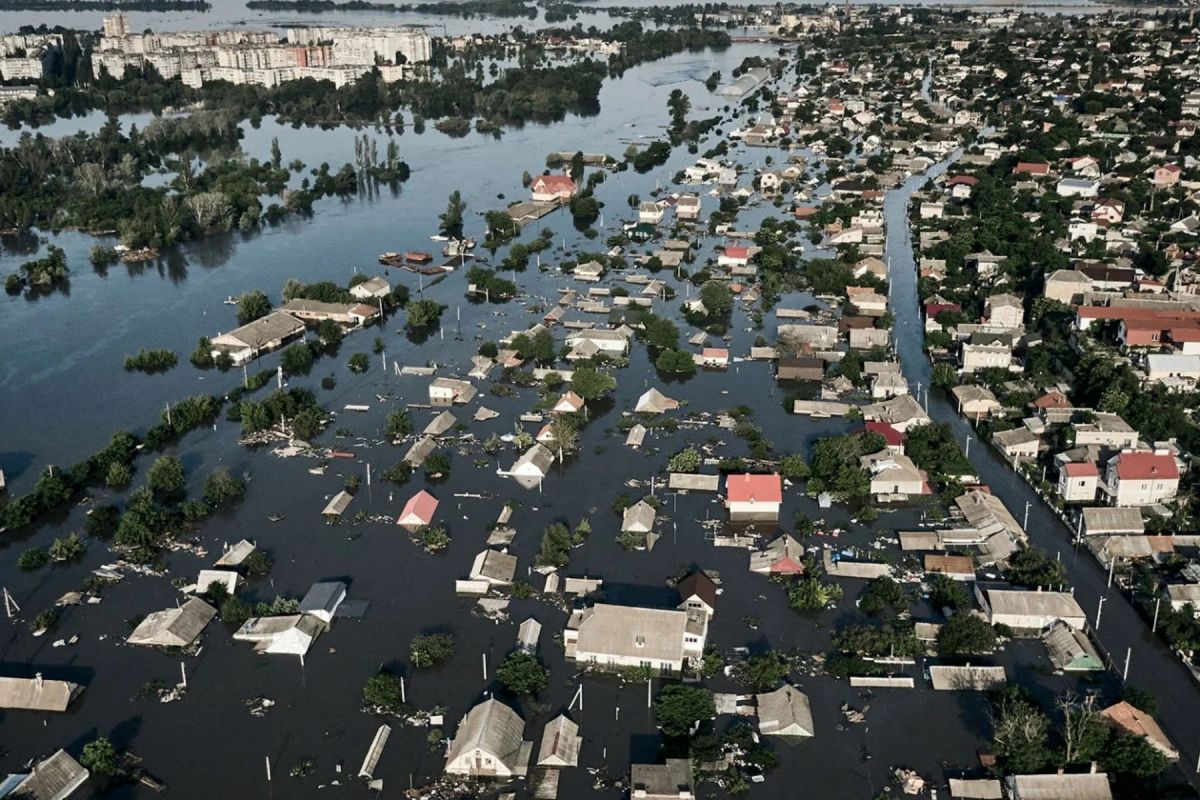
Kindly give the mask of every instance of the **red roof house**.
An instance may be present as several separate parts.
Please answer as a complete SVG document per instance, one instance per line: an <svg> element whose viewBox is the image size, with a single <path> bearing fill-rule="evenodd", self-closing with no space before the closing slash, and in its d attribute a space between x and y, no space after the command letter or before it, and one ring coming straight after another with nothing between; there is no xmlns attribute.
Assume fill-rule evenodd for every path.
<svg viewBox="0 0 1200 800"><path fill-rule="evenodd" d="M439 502L436 498L425 490L421 490L407 501L397 520L397 525L410 529L416 529L431 524Z"/></svg>

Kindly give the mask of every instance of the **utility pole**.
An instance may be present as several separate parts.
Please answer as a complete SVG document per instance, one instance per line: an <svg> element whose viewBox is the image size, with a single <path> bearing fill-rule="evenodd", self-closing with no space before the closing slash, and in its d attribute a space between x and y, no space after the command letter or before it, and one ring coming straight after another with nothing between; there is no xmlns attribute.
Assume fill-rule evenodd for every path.
<svg viewBox="0 0 1200 800"><path fill-rule="evenodd" d="M1107 597L1101 597L1099 601L1094 627L1095 633L1099 630L1103 606L1106 601Z"/></svg>
<svg viewBox="0 0 1200 800"><path fill-rule="evenodd" d="M970 446L973 437L968 433L966 437L965 447L965 451L964 455L969 458Z"/></svg>
<svg viewBox="0 0 1200 800"><path fill-rule="evenodd" d="M1123 682L1127 682L1131 656L1132 647L1127 647L1127 653L1124 665L1123 674L1122 678Z"/></svg>
<svg viewBox="0 0 1200 800"><path fill-rule="evenodd" d="M1026 501L1025 504L1024 517L1023 526L1022 524L1023 529L1027 529L1028 525L1028 518L1031 505L1031 501Z"/></svg>
<svg viewBox="0 0 1200 800"><path fill-rule="evenodd" d="M1161 597L1156 598L1154 615L1152 625L1152 633L1156 632L1157 625L1161 601Z"/></svg>

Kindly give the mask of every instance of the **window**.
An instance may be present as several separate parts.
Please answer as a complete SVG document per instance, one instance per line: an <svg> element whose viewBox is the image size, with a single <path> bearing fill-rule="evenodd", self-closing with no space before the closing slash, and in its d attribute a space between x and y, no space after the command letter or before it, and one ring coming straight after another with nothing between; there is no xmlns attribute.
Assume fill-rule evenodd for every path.
<svg viewBox="0 0 1200 800"><path fill-rule="evenodd" d="M635 646L640 647L645 647L645 637L641 635L637 635L635 638Z"/></svg>

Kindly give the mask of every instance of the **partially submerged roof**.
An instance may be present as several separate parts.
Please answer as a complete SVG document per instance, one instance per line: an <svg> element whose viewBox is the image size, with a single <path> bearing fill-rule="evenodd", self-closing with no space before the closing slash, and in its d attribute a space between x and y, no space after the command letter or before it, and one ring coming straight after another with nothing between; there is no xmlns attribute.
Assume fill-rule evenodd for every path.
<svg viewBox="0 0 1200 800"><path fill-rule="evenodd" d="M642 413L662 413L679 408L680 402L668 397L655 388L651 388L640 396L635 406L635 412Z"/></svg>
<svg viewBox="0 0 1200 800"><path fill-rule="evenodd" d="M1064 671L1092 671L1104 669L1104 662L1084 632L1076 629L1060 621L1055 621L1042 635L1049 651L1049 656L1056 669Z"/></svg>
<svg viewBox="0 0 1200 800"><path fill-rule="evenodd" d="M956 800L1002 800L1003 796L1001 782L997 779L992 778L978 779L964 779L950 778L949 782L950 796Z"/></svg>
<svg viewBox="0 0 1200 800"><path fill-rule="evenodd" d="M300 602L299 611L303 613L333 615L346 596L347 584L340 581L315 582Z"/></svg>
<svg viewBox="0 0 1200 800"><path fill-rule="evenodd" d="M1173 760L1179 757L1178 751L1151 715L1125 701L1121 701L1102 710L1101 714L1107 722L1133 735L1146 738L1148 742Z"/></svg>
<svg viewBox="0 0 1200 800"><path fill-rule="evenodd" d="M256 547L253 543L246 539L242 539L230 548L215 562L214 566L219 567L234 567L238 566L255 551Z"/></svg>
<svg viewBox="0 0 1200 800"><path fill-rule="evenodd" d="M639 532L644 533L653 529L656 515L656 509L644 500L640 500L624 510L621 529L625 531Z"/></svg>
<svg viewBox="0 0 1200 800"><path fill-rule="evenodd" d="M672 490L718 492L720 476L694 473L685 473L671 472L668 478L668 488Z"/></svg>
<svg viewBox="0 0 1200 800"><path fill-rule="evenodd" d="M679 582L677 588L682 602L694 597L698 598L711 608L715 609L718 591L716 583L703 571L698 570L693 572Z"/></svg>
<svg viewBox="0 0 1200 800"><path fill-rule="evenodd" d="M80 684L56 680L45 680L39 672L34 678L0 677L0 708L21 710L62 712L66 711L71 702L82 693L84 687Z"/></svg>
<svg viewBox="0 0 1200 800"><path fill-rule="evenodd" d="M1002 666L979 666L933 665L928 668L932 685L935 690L967 690L986 691L1001 688L1007 683L1006 673Z"/></svg>
<svg viewBox="0 0 1200 800"><path fill-rule="evenodd" d="M126 640L128 644L148 646L171 647L186 647L194 641L217 613L216 609L198 598L192 598L179 607L151 613L137 627Z"/></svg>
<svg viewBox="0 0 1200 800"><path fill-rule="evenodd" d="M809 699L806 694L791 685L786 684L775 691L756 695L759 723L759 732L764 735L803 737L813 736L815 732Z"/></svg>
<svg viewBox="0 0 1200 800"><path fill-rule="evenodd" d="M60 749L50 757L40 762L3 796L12 800L64 800L79 788L90 777L90 772L64 750Z"/></svg>
<svg viewBox="0 0 1200 800"><path fill-rule="evenodd" d="M545 725L536 762L538 766L563 767L578 767L578 758L582 737L578 734L579 726L563 713Z"/></svg>
<svg viewBox="0 0 1200 800"><path fill-rule="evenodd" d="M692 797L692 771L691 762L687 759L666 759L665 764L631 764L631 784L634 792L640 791L652 796Z"/></svg>
<svg viewBox="0 0 1200 800"><path fill-rule="evenodd" d="M348 507L353 499L353 495L344 490L338 492L327 504L321 513L326 516L340 516Z"/></svg>
<svg viewBox="0 0 1200 800"><path fill-rule="evenodd" d="M478 749L490 754L514 772L521 772L526 765L519 763L523 742L522 737L525 724L516 711L493 698L474 706L463 718L447 751L447 762L448 766L461 756Z"/></svg>
<svg viewBox="0 0 1200 800"><path fill-rule="evenodd" d="M471 579L483 578L491 582L511 583L515 575L518 561L516 556L490 549L485 549L476 556L470 574Z"/></svg>
<svg viewBox="0 0 1200 800"><path fill-rule="evenodd" d="M1112 794L1106 773L1016 775L1005 778L1012 800L1112 800Z"/></svg>

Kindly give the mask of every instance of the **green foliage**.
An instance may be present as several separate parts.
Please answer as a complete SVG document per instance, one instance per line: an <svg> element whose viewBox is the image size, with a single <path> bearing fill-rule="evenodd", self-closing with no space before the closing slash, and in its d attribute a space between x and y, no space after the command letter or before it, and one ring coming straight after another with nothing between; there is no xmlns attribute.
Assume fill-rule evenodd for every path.
<svg viewBox="0 0 1200 800"><path fill-rule="evenodd" d="M869 495L870 487L869 477L860 465L859 457L883 450L887 443L878 434L864 433L825 437L818 440L814 445L810 461L811 474L809 492L827 490L837 495L850 498L864 498Z"/></svg>
<svg viewBox="0 0 1200 800"><path fill-rule="evenodd" d="M703 687L678 684L671 684L663 688L655 700L655 714L658 726L666 737L684 737L689 735L696 723L714 718L716 711L711 693Z"/></svg>
<svg viewBox="0 0 1200 800"><path fill-rule="evenodd" d="M442 314L446 307L436 301L424 299L409 300L404 308L406 316L406 327L410 330L426 330L435 326L439 323Z"/></svg>
<svg viewBox="0 0 1200 800"><path fill-rule="evenodd" d="M42 567L50 561L50 555L43 549L34 547L23 550L17 560L18 567L23 571L34 571Z"/></svg>
<svg viewBox="0 0 1200 800"><path fill-rule="evenodd" d="M905 453L920 467L941 482L962 475L972 475L975 470L966 458L947 423L938 423L917 426L909 429L906 433Z"/></svg>
<svg viewBox="0 0 1200 800"><path fill-rule="evenodd" d="M270 571L273 565L269 556L261 550L253 550L242 563L241 566L246 575L253 578L258 578L265 577Z"/></svg>
<svg viewBox="0 0 1200 800"><path fill-rule="evenodd" d="M446 211L439 215L440 226L439 230L441 235L456 238L461 238L463 234L463 220L467 205L460 191L454 190L449 197Z"/></svg>
<svg viewBox="0 0 1200 800"><path fill-rule="evenodd" d="M448 477L450 470L450 457L445 453L440 450L429 455L425 460L423 464L424 471L427 477L432 478L443 478Z"/></svg>
<svg viewBox="0 0 1200 800"><path fill-rule="evenodd" d="M811 474L811 470L801 455L795 454L790 454L783 457L780 462L780 473L783 478L792 481L799 481L808 479Z"/></svg>
<svg viewBox="0 0 1200 800"><path fill-rule="evenodd" d="M401 461L386 469L382 474L383 479L391 481L398 484L406 483L411 477L412 473L412 466L406 462Z"/></svg>
<svg viewBox="0 0 1200 800"><path fill-rule="evenodd" d="M971 608L973 604L971 595L963 582L949 577L943 574L934 574L929 582L931 603L938 609L947 607L955 611L961 611Z"/></svg>
<svg viewBox="0 0 1200 800"><path fill-rule="evenodd" d="M402 713L406 710L407 706L403 699L404 693L402 679L398 676L386 672L382 672L368 679L362 690L362 699L363 705L383 714L393 714Z"/></svg>
<svg viewBox="0 0 1200 800"><path fill-rule="evenodd" d="M758 693L772 691L782 682L790 670L790 665L785 657L777 652L769 652L749 657L734 668L733 677L738 684L749 691Z"/></svg>
<svg viewBox="0 0 1200 800"><path fill-rule="evenodd" d="M992 701L993 709L994 752L1007 773L1038 773L1050 762L1051 756L1048 744L1050 721L1034 703L1026 690L1016 686L1008 686L998 691Z"/></svg>
<svg viewBox="0 0 1200 800"><path fill-rule="evenodd" d="M859 599L858 606L860 610L871 616L894 617L906 610L913 598L908 590L898 582L887 576L881 576L868 582Z"/></svg>
<svg viewBox="0 0 1200 800"><path fill-rule="evenodd" d="M509 690L520 695L537 695L545 688L548 681L549 671L539 663L536 657L520 649L509 654L496 670L496 678Z"/></svg>
<svg viewBox="0 0 1200 800"><path fill-rule="evenodd" d="M126 371L140 371L148 373L165 372L176 366L178 359L174 352L166 349L150 350L140 349L137 354L124 357L123 366Z"/></svg>
<svg viewBox="0 0 1200 800"><path fill-rule="evenodd" d="M359 353L352 354L347 363L348 368L353 372L361 374L366 372L369 367L369 356L365 353Z"/></svg>
<svg viewBox="0 0 1200 800"><path fill-rule="evenodd" d="M953 365L945 362L939 362L934 364L931 370L931 381L934 386L944 389L950 389L957 385L958 381L958 375L956 370Z"/></svg>
<svg viewBox="0 0 1200 800"><path fill-rule="evenodd" d="M679 334L677 326L669 319L648 312L642 318L643 329L638 333L639 337L650 347L661 350L674 349L678 348Z"/></svg>
<svg viewBox="0 0 1200 800"><path fill-rule="evenodd" d="M996 634L992 626L974 613L962 612L954 614L938 633L937 646L939 654L946 657L977 655L989 653L995 648Z"/></svg>
<svg viewBox="0 0 1200 800"><path fill-rule="evenodd" d="M130 493L116 532L116 543L126 547L156 547L171 527L171 518L156 502L153 494L148 488L142 487Z"/></svg>
<svg viewBox="0 0 1200 800"><path fill-rule="evenodd" d="M413 427L411 419L407 409L401 408L390 411L386 419L384 431L387 435L394 437L403 437L411 434Z"/></svg>
<svg viewBox="0 0 1200 800"><path fill-rule="evenodd" d="M923 649L915 634L912 625L896 623L882 626L862 625L853 625L843 629L834 637L833 642L836 649L843 653L860 656L903 656L914 657L920 654Z"/></svg>
<svg viewBox="0 0 1200 800"><path fill-rule="evenodd" d="M315 359L312 348L306 343L297 342L290 345L282 351L280 364L285 373L289 375L305 375L311 368Z"/></svg>
<svg viewBox="0 0 1200 800"><path fill-rule="evenodd" d="M609 374L589 366L583 366L574 370L570 384L573 391L585 400L596 400L606 395L616 387L616 379Z"/></svg>
<svg viewBox="0 0 1200 800"><path fill-rule="evenodd" d="M245 481L239 477L234 477L226 468L219 468L206 479L203 488L204 500L214 507L220 507L240 500L244 494L245 488Z"/></svg>
<svg viewBox="0 0 1200 800"><path fill-rule="evenodd" d="M1049 588L1067 584L1065 566L1059 561L1050 559L1045 552L1035 547L1023 547L1008 559L1008 569L1004 575L1010 582L1023 586Z"/></svg>
<svg viewBox="0 0 1200 800"><path fill-rule="evenodd" d="M787 592L789 604L795 611L812 611L821 610L841 599L843 595L842 587L834 583L823 581L821 575L815 570L810 570L808 574L789 582Z"/></svg>
<svg viewBox="0 0 1200 800"><path fill-rule="evenodd" d="M728 285L718 281L708 281L700 289L699 296L710 317L725 317L731 312L733 304L733 295Z"/></svg>
<svg viewBox="0 0 1200 800"><path fill-rule="evenodd" d="M118 752L114 745L106 738L100 737L89 742L83 747L79 762L94 775L103 776L114 776L119 774Z"/></svg>
<svg viewBox="0 0 1200 800"><path fill-rule="evenodd" d="M56 538L49 548L49 557L56 562L66 562L79 560L83 555L86 549L86 545L77 533L73 532L66 537Z"/></svg>
<svg viewBox="0 0 1200 800"><path fill-rule="evenodd" d="M253 610L249 604L235 596L229 596L222 603L219 608L221 620L235 628L244 624L253 614Z"/></svg>
<svg viewBox="0 0 1200 800"><path fill-rule="evenodd" d="M668 464L668 471L674 473L694 473L698 471L702 458L700 452L693 447L689 447L673 455Z"/></svg>
<svg viewBox="0 0 1200 800"><path fill-rule="evenodd" d="M95 506L85 519L85 530L89 537L104 539L111 538L116 532L119 523L120 513L116 506L111 505Z"/></svg>
<svg viewBox="0 0 1200 800"><path fill-rule="evenodd" d="M448 548L451 542L451 538L444 527L436 526L422 526L416 533L417 541L427 550L431 552L439 552Z"/></svg>
<svg viewBox="0 0 1200 800"><path fill-rule="evenodd" d="M258 290L253 290L241 295L237 301L237 317L239 324L244 325L267 315L271 310L271 303L265 292Z"/></svg>
<svg viewBox="0 0 1200 800"><path fill-rule="evenodd" d="M695 373L697 368L693 356L689 353L675 349L665 349L660 352L654 362L657 369L665 373L680 375L691 375Z"/></svg>
<svg viewBox="0 0 1200 800"><path fill-rule="evenodd" d="M133 470L129 465L119 462L113 462L109 464L105 477L105 485L111 488L118 489L126 487L131 483L133 475Z"/></svg>
<svg viewBox="0 0 1200 800"><path fill-rule="evenodd" d="M436 666L448 660L455 654L455 639L452 634L442 633L419 635L413 638L410 644L410 660L415 668L422 669Z"/></svg>
<svg viewBox="0 0 1200 800"><path fill-rule="evenodd" d="M569 552L572 544L570 529L559 521L548 526L545 530L536 560L537 566L546 566L560 568L565 568L569 559Z"/></svg>
<svg viewBox="0 0 1200 800"><path fill-rule="evenodd" d="M186 487L186 480L181 459L175 456L161 456L154 461L147 473L147 483L159 498L171 498L181 495Z"/></svg>

